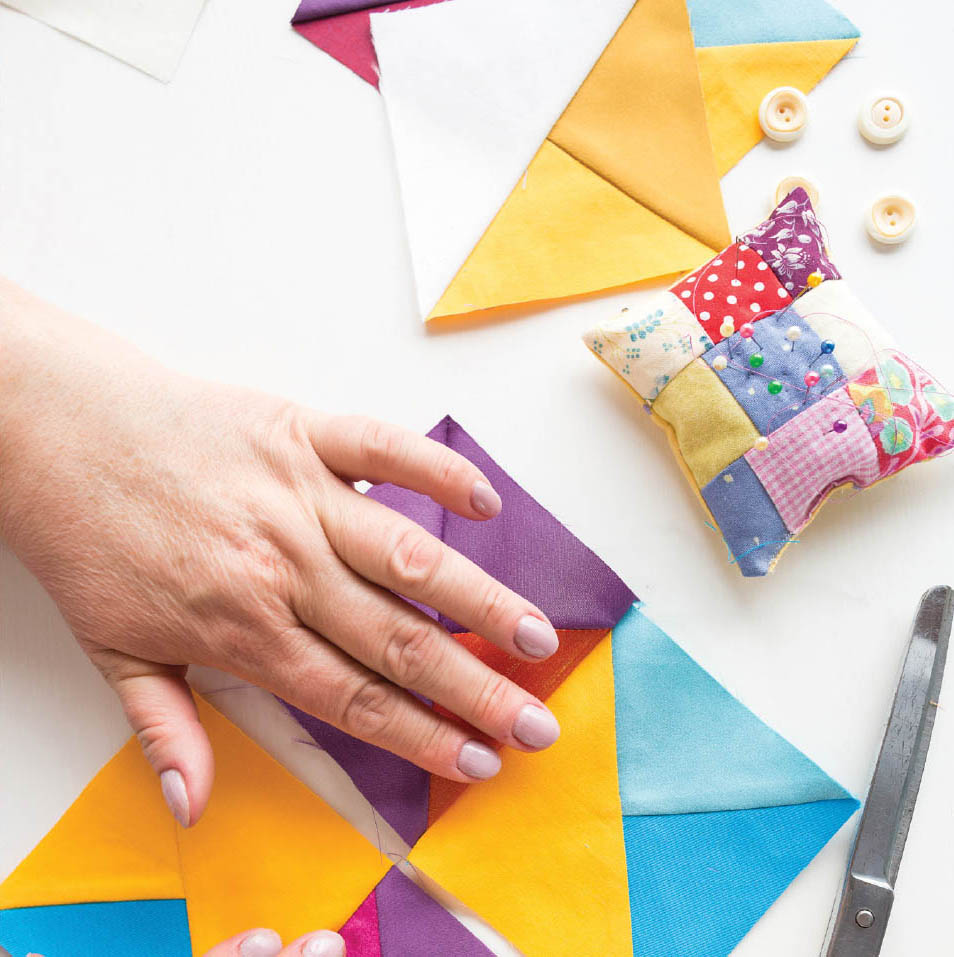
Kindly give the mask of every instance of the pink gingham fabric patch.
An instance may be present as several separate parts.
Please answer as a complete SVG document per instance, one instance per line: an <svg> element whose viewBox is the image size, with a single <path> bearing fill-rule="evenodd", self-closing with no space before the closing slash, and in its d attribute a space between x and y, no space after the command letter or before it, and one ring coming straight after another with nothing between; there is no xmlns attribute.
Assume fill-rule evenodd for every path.
<svg viewBox="0 0 954 957"><path fill-rule="evenodd" d="M764 451L750 450L745 457L772 500L786 527L793 534L803 528L827 493L838 485L851 481L858 487L872 485L880 476L878 455L870 434L847 390L843 388L832 393L790 420L768 437L770 443Z"/></svg>

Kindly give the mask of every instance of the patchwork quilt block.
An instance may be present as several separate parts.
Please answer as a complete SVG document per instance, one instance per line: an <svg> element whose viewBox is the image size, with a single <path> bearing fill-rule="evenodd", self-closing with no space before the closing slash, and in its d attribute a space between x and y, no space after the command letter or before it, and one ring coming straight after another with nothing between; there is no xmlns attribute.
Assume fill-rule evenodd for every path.
<svg viewBox="0 0 954 957"><path fill-rule="evenodd" d="M912 464L944 454L954 446L954 398L932 376L899 350L892 338L855 297L829 257L824 233L804 189L795 189L763 223L666 291L643 319L629 311L585 334L585 344L629 385L668 434L676 454L726 542L733 561L747 577L770 573L783 550L799 535L831 492L846 484L862 489ZM685 308L678 323L671 321L677 303ZM692 315L696 325L685 322L685 312Z"/></svg>
<svg viewBox="0 0 954 957"><path fill-rule="evenodd" d="M134 737L105 767L43 841L0 887L0 945L16 957L36 952L51 956L201 957L212 944L253 925L273 926L289 940L317 927L339 927L352 957L488 957L492 953L471 930L420 888L438 884L530 957L577 957L598 951L608 955L724 957L856 810L857 802L815 764L752 714L657 627L618 576L526 492L452 419L444 418L430 436L466 456L485 473L503 499L502 515L484 524L458 519L423 496L384 484L367 493L414 519L541 607L561 633L561 650L545 663L516 662L449 619L439 619L471 652L547 701L564 730L558 743L539 754L509 752L495 780L463 788L301 714L293 712L411 847L407 861L393 862L205 702L198 705L216 754L216 785L202 821L186 831L176 825L163 801L157 781ZM743 457L734 467L739 484L756 476ZM704 362L696 366L714 388L731 395Z"/></svg>

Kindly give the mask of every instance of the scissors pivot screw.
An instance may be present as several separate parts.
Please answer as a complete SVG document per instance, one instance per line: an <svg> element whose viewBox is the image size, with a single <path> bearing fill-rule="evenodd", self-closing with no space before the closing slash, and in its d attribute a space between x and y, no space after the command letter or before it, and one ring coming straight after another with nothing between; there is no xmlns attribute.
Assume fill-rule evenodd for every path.
<svg viewBox="0 0 954 957"><path fill-rule="evenodd" d="M858 926L864 929L870 928L873 924L875 919L874 915L869 909L861 909L856 913L855 920Z"/></svg>

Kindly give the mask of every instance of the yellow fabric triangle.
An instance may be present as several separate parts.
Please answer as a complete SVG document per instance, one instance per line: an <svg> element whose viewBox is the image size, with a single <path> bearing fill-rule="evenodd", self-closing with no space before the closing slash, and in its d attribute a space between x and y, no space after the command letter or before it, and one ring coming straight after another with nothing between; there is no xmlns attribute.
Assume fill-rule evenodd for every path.
<svg viewBox="0 0 954 957"><path fill-rule="evenodd" d="M639 0L553 129L548 137L572 156L649 209L709 247L720 250L731 241L710 140L693 39L685 0Z"/></svg>
<svg viewBox="0 0 954 957"><path fill-rule="evenodd" d="M390 863L352 826L212 707L199 701L200 714L215 751L216 777L211 800L201 820L192 828L180 831L180 850L194 955L199 955L226 938L251 926L272 927L288 941L317 928L339 928L389 869Z"/></svg>
<svg viewBox="0 0 954 957"><path fill-rule="evenodd" d="M429 318L464 314L503 305L558 299L691 270L716 252L621 192L551 142L547 140L483 237L433 311Z"/></svg>
<svg viewBox="0 0 954 957"><path fill-rule="evenodd" d="M715 159L720 175L724 175L763 137L758 118L759 105L767 92L781 85L793 86L807 93L855 46L857 39L826 40L770 43L700 48L696 51Z"/></svg>
<svg viewBox="0 0 954 957"><path fill-rule="evenodd" d="M159 784L133 737L94 779L48 835L0 887L0 908L149 899L186 899L193 950L196 957L235 933L256 926L274 927L288 941L314 929L340 927L391 866L361 834L211 706L197 698L200 715L215 753L216 777L211 798L201 821L188 831L177 827L162 799Z"/></svg>
<svg viewBox="0 0 954 957"><path fill-rule="evenodd" d="M184 897L177 847L176 825L162 798L157 778L143 755L137 740L133 738L106 764L48 834L0 886L0 909L36 906L132 900L175 899Z"/></svg>
<svg viewBox="0 0 954 957"><path fill-rule="evenodd" d="M471 787L425 834L410 855L410 862L480 915L529 957L573 957L594 952L594 941L600 954L617 955L632 953L628 888L617 773L611 639L603 639L547 702L560 721L564 733L558 743L541 754L507 753L499 776L487 784Z"/></svg>

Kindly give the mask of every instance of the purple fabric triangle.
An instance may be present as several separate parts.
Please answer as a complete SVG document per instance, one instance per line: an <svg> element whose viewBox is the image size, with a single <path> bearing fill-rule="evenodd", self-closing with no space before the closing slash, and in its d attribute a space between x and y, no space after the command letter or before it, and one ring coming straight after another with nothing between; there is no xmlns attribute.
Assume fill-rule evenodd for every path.
<svg viewBox="0 0 954 957"><path fill-rule="evenodd" d="M408 761L388 751L350 736L327 723L283 702L292 715L321 747L345 770L361 793L409 845L414 845L427 828L430 774Z"/></svg>
<svg viewBox="0 0 954 957"><path fill-rule="evenodd" d="M466 929L458 920L395 867L391 869L375 889L382 957L492 957L492 952Z"/></svg>
<svg viewBox="0 0 954 957"><path fill-rule="evenodd" d="M292 23L297 23L309 20L325 18L377 6L381 0L302 0L292 19Z"/></svg>
<svg viewBox="0 0 954 957"><path fill-rule="evenodd" d="M637 599L621 579L600 559L511 478L460 425L448 415L427 435L466 457L484 473L503 501L502 514L487 522L472 522L443 509L442 540L545 612L556 629L610 629ZM440 621L453 633L468 630L441 615ZM425 507L421 502L406 500L417 516ZM377 486L373 491L381 495L389 486ZM410 492L416 501L426 498Z"/></svg>

